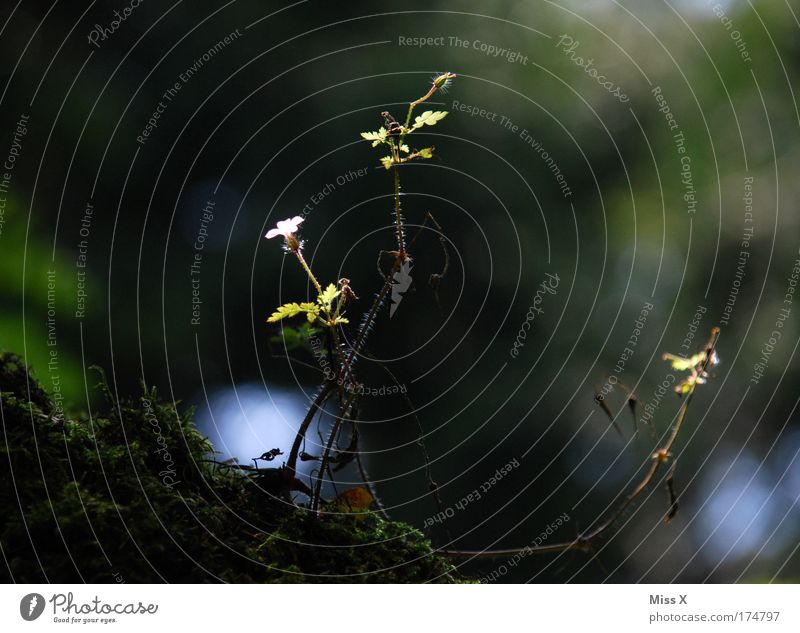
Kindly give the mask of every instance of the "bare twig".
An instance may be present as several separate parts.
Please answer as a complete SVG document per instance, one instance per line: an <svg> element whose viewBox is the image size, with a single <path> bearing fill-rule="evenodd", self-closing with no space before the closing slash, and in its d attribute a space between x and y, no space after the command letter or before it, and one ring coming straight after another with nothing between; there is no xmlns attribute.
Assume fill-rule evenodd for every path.
<svg viewBox="0 0 800 633"><path fill-rule="evenodd" d="M313 401L300 426L297 433L287 461L286 468L290 477L296 477L296 465L299 451L308 428L317 412L322 410L322 408L329 395L334 389L336 385L334 382L328 381L323 386Z"/></svg>
<svg viewBox="0 0 800 633"><path fill-rule="evenodd" d="M349 412L356 395L351 393L341 410L341 415L337 416L330 433L329 438L322 455L321 459L319 472L311 504L312 511L317 512L319 508L322 484L329 465L330 455L334 442L339 433L342 424Z"/></svg>
<svg viewBox="0 0 800 633"><path fill-rule="evenodd" d="M671 450L677 439L686 418L688 410L694 396L698 382L692 382L680 408L671 432L665 444L653 453L652 462L645 475L614 513L596 528L579 534L573 541L545 545L512 549L475 551L463 550L439 550L442 554L457 558L493 558L520 555L555 553L572 550L591 551L593 541L613 527L618 520L630 506L649 486L662 465L668 463L671 457ZM720 330L714 326L705 348L705 357L698 371L702 377L711 362Z"/></svg>
<svg viewBox="0 0 800 633"><path fill-rule="evenodd" d="M665 522L668 523L674 518L677 513L679 507L677 495L675 491L674 480L674 472L678 461L674 461L666 477L666 486L669 498L669 508L665 518Z"/></svg>
<svg viewBox="0 0 800 633"><path fill-rule="evenodd" d="M621 438L625 438L615 419L615 417L605 400L604 396L596 389L594 399L595 401L608 418L616 431Z"/></svg>

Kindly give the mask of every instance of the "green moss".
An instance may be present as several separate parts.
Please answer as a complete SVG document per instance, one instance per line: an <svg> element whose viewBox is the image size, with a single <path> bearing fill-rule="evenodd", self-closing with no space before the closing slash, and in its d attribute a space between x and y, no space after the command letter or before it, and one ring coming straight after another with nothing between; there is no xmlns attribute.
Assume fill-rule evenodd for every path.
<svg viewBox="0 0 800 633"><path fill-rule="evenodd" d="M0 581L36 582L204 582L209 581L244 582L454 582L453 569L447 560L434 554L425 536L407 525L378 518L331 514L315 516L278 498L268 484L269 476L255 479L204 461L214 447L194 428L190 412L179 412L174 405L161 402L155 392L147 389L140 398L116 401L102 382L108 409L83 420L53 416L54 407L47 394L29 374L19 356L0 353L0 410L3 431L0 451L0 543L6 565L0 565Z"/></svg>
<svg viewBox="0 0 800 633"><path fill-rule="evenodd" d="M298 509L288 515L273 533L266 537L259 549L264 558L283 570L280 580L299 582L327 581L352 582L423 582L428 581L453 582L453 569L447 561L432 553L429 542L419 531L401 522L386 521L375 515L364 516L332 515L314 516L302 509ZM314 544L298 547L297 543Z"/></svg>

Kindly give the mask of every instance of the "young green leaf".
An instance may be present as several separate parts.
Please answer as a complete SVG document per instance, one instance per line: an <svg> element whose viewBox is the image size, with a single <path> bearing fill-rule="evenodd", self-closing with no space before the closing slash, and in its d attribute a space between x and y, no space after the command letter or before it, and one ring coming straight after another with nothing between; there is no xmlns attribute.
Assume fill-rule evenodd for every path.
<svg viewBox="0 0 800 633"><path fill-rule="evenodd" d="M359 135L366 140L372 141L372 147L376 147L378 145L386 142L387 135L387 131L384 127L380 127L378 131L374 132L363 132Z"/></svg>
<svg viewBox="0 0 800 633"><path fill-rule="evenodd" d="M702 363L705 359L705 352L700 352L688 358L682 357L667 353L662 354L662 359L670 361L672 368L678 371L685 371L695 367Z"/></svg>
<svg viewBox="0 0 800 633"><path fill-rule="evenodd" d="M426 111L415 118L415 122L409 131L413 131L422 127L425 125L434 125L449 113L445 111Z"/></svg>
<svg viewBox="0 0 800 633"><path fill-rule="evenodd" d="M335 285L331 283L327 287L319 296L318 299L319 304L327 311L330 311L333 300L341 294L341 291L337 289Z"/></svg>
<svg viewBox="0 0 800 633"><path fill-rule="evenodd" d="M385 169L389 170L393 163L393 157L391 156L385 156L380 159L380 161Z"/></svg>
<svg viewBox="0 0 800 633"><path fill-rule="evenodd" d="M281 320L285 318L290 318L302 313L308 313L310 322L314 322L311 317L312 313L316 315L320 309L314 303L299 303L293 302L279 306L275 312L267 319L267 323L273 323Z"/></svg>
<svg viewBox="0 0 800 633"><path fill-rule="evenodd" d="M429 159L433 157L433 147L429 147L431 148L426 148L419 150L415 153L415 157Z"/></svg>
<svg viewBox="0 0 800 633"><path fill-rule="evenodd" d="M284 326L280 334L270 338L270 343L282 344L288 352L301 347L310 347L309 340L319 333L319 329L312 327L309 323L305 322L298 327Z"/></svg>

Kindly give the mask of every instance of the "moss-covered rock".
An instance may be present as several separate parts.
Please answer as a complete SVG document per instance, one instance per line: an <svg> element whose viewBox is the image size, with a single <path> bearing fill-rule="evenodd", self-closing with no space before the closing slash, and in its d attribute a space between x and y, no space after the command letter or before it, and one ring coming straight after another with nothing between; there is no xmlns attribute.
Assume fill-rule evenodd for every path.
<svg viewBox="0 0 800 633"><path fill-rule="evenodd" d="M213 448L194 426L189 412L179 412L174 405L161 402L154 391L146 390L140 398L116 401L102 382L108 409L80 420L54 414L52 401L15 354L0 354L0 412L3 436L0 445L0 540L5 564L0 565L0 579L4 582L196 582L215 581L240 582L454 582L453 566L433 552L425 536L409 526L372 515L324 514L318 517L271 494L266 476L247 476L234 469L221 468L207 460Z"/></svg>

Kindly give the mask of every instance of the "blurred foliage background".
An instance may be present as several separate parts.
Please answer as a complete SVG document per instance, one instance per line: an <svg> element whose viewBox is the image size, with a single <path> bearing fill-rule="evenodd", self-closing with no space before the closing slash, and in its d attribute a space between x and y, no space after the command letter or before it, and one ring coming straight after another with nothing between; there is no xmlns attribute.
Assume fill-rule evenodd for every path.
<svg viewBox="0 0 800 633"><path fill-rule="evenodd" d="M96 46L86 39L128 5L121 2L12 4L2 8L2 159L21 140L4 206L0 236L0 346L25 356L47 389L60 389L71 412L89 411L96 400L89 364L102 365L119 393L137 393L141 380L198 412L196 418L225 456L251 457L288 444L319 379L311 353L294 349L290 363L265 317L280 303L306 297L303 273L262 235L278 220L307 211L302 233L308 258L325 282L347 276L360 297L352 321L381 285L374 261L380 249L392 249L390 178L359 132L378 128L382 109L402 118L407 102L424 94L434 72L458 73L451 91L432 100L451 115L425 133L436 148L434 160L403 170L404 216L412 226L433 213L449 243L449 270L436 295L425 281L444 264L435 234L423 231L413 251L415 286L391 320L385 314L372 335L360 378L376 389L389 381L383 365L405 386L420 418L445 506L453 507L514 459L521 464L445 522L460 548L524 546L564 512L571 517L552 538L567 539L597 522L624 497L649 459L652 442L645 426L620 413L621 438L594 403L594 391L615 369L645 304L653 304L632 354L618 376L646 405L670 371L660 353L678 352L700 308L692 352L719 323L721 363L697 396L678 449L679 514L665 525L666 493L659 485L590 556L531 557L497 575L503 560L468 562L463 571L504 581L715 581L797 579L800 476L797 383L798 306L793 306L760 383L750 382L783 303L800 243L797 80L800 67L799 10L789 2L544 2L536 1L352 3L205 2L142 3ZM416 424L399 394L362 398L366 462L390 514L419 527L438 510L427 492ZM560 276L558 291L547 296L517 359L509 352L546 272ZM697 207L688 214L680 156L656 94L659 88L684 137ZM668 392L655 410L653 428L667 431L681 401ZM629 98L623 104L576 60L588 60ZM214 204L202 252L195 248L207 202ZM566 198L543 153L551 156L572 192ZM199 280L200 323L193 326L192 282ZM150 137L136 142L161 102L162 112ZM401 45L401 38L439 38L430 46ZM753 228L744 269L739 261L747 228ZM722 323L733 284L739 289L727 323ZM449 537L439 524L429 534L443 546ZM230 34L238 34L205 61L202 56ZM625 408L619 389L609 397L614 411ZM24 136L16 123L29 116ZM190 272L199 251L200 273Z"/></svg>

